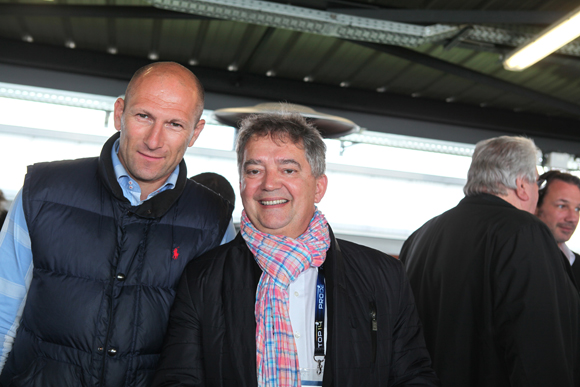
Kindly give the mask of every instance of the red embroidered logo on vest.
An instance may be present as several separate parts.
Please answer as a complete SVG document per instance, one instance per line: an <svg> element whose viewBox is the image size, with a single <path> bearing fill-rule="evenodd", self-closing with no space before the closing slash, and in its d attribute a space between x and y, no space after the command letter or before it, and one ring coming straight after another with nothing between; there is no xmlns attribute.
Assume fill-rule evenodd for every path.
<svg viewBox="0 0 580 387"><path fill-rule="evenodd" d="M175 247L177 248L174 248L173 253L173 259L175 260L177 259L179 255L178 251L179 247Z"/></svg>

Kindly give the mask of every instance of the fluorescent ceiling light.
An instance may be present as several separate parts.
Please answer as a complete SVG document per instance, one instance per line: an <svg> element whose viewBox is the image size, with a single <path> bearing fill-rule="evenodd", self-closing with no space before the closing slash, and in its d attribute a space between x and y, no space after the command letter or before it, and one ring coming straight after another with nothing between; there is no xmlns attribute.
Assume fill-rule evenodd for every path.
<svg viewBox="0 0 580 387"><path fill-rule="evenodd" d="M376 145L413 150L433 152L437 153L471 157L474 151L475 145L471 144L438 140L393 134L363 130L358 133L353 133L339 138L340 142L357 143Z"/></svg>
<svg viewBox="0 0 580 387"><path fill-rule="evenodd" d="M559 21L550 26L535 39L524 46L517 49L513 52L503 61L504 69L515 71L520 71L530 66L580 36L580 8L577 8Z"/></svg>
<svg viewBox="0 0 580 387"><path fill-rule="evenodd" d="M52 89L0 82L0 97L39 102L76 107L107 111L112 113L116 97L101 96L91 94Z"/></svg>

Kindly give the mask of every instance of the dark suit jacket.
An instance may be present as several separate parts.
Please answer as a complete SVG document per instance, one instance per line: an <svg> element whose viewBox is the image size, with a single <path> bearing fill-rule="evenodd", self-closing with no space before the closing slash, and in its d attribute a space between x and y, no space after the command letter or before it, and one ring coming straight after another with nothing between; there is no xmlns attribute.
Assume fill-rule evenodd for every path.
<svg viewBox="0 0 580 387"><path fill-rule="evenodd" d="M574 252L573 252L575 256L576 257L574 262L571 266L572 272L576 281L576 285L580 287L580 255Z"/></svg>
<svg viewBox="0 0 580 387"><path fill-rule="evenodd" d="M579 324L580 298L571 277L570 265L564 258L547 226L533 215L520 210L497 196L483 194L465 198L454 208L426 223L405 242L400 257L406 266L435 370L443 386L452 387L556 386L561 387L578 386L580 358Z"/></svg>

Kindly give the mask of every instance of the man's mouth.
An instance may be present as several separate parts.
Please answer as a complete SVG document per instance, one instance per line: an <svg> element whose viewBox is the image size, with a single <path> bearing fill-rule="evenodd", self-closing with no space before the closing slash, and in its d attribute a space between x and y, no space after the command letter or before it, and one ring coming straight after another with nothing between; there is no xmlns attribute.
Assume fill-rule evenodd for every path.
<svg viewBox="0 0 580 387"><path fill-rule="evenodd" d="M261 204L267 206L281 204L288 202L289 201L284 199L280 199L278 200L269 200L271 201L264 200L260 201Z"/></svg>
<svg viewBox="0 0 580 387"><path fill-rule="evenodd" d="M149 155L145 153L141 152L139 152L141 155L147 159L152 160L157 160L161 158L160 156Z"/></svg>
<svg viewBox="0 0 580 387"><path fill-rule="evenodd" d="M560 229L564 232L568 234L572 234L575 230L575 225L571 224L559 224Z"/></svg>

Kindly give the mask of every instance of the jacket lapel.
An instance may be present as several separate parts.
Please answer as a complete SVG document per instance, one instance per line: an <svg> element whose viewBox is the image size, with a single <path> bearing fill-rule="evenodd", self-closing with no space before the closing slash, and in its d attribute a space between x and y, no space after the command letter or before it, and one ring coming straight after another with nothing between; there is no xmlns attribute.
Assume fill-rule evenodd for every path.
<svg viewBox="0 0 580 387"><path fill-rule="evenodd" d="M334 367L333 356L329 355L335 353L334 347L336 346L337 340L335 336L337 320L334 317L341 314L336 312L339 307L338 303L342 295L345 291L344 264L341 249L329 225L331 241L331 245L327 253L324 265L326 276L327 298L328 302L327 323L328 329L327 336L325 364L323 382L323 387L329 387L334 385L333 379L334 371Z"/></svg>

